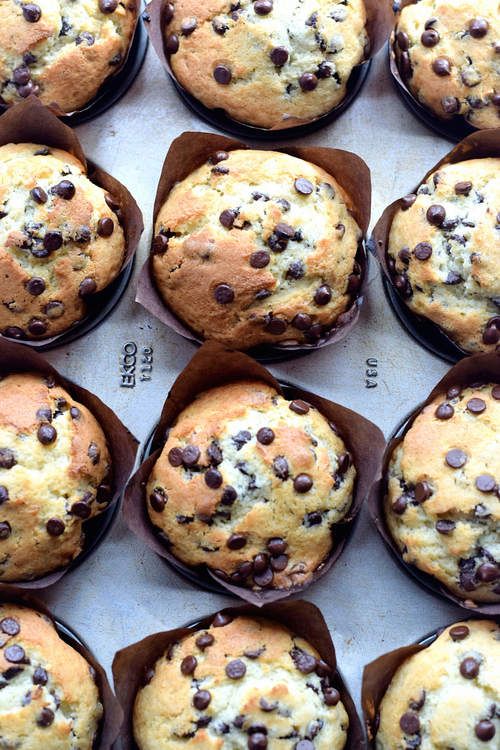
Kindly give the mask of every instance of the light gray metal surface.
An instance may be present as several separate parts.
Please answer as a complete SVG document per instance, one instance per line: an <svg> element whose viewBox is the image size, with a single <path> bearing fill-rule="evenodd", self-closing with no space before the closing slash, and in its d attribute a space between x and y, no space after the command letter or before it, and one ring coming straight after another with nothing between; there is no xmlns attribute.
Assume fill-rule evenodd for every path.
<svg viewBox="0 0 500 750"><path fill-rule="evenodd" d="M102 116L76 130L88 155L129 187L144 212L146 226L132 283L111 317L87 337L46 355L64 374L97 393L141 440L150 433L170 385L195 351L192 345L161 325L133 302L137 273L147 255L151 231L152 206L164 156L173 138L186 130L210 130L209 126L196 118L179 99L150 48L141 74L123 100ZM120 519L105 542L89 560L43 595L51 607L83 636L108 670L116 650L151 633L170 629L235 601L229 598L207 593L184 581L130 534ZM462 610L428 595L394 563L364 510L352 542L330 574L306 592L305 597L320 607L331 630L342 670L358 703L363 665L383 652L416 639L439 625L462 618ZM386 434L425 397L449 366L420 348L400 327L386 301L376 266L372 261L369 294L360 323L348 340L294 361L271 367L274 373L358 411L377 423ZM337 122L299 142L305 145L321 145L348 149L362 156L371 168L373 180L373 224L390 201L408 192L453 145L426 130L404 107L391 85L384 50L375 59L367 84L354 104ZM135 388L121 387L119 370L122 346L133 341L139 349L153 347L152 379L143 381L138 369ZM366 359L377 358L377 388L365 388Z"/></svg>

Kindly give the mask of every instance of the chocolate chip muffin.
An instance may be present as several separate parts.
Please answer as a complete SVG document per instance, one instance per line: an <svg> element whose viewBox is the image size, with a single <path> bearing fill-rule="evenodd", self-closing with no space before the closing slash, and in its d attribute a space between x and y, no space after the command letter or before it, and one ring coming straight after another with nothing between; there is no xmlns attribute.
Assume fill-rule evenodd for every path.
<svg viewBox="0 0 500 750"><path fill-rule="evenodd" d="M459 597L478 602L500 601L500 539L499 532L500 510L500 385L455 386L437 397L423 409L393 453L389 466L389 479L385 510L388 527L405 561L434 577Z"/></svg>
<svg viewBox="0 0 500 750"><path fill-rule="evenodd" d="M226 614L218 613L208 630L196 632L171 647L147 675L148 684L138 691L133 714L134 734L139 750L171 750L182 747L227 750L234 748L300 750L341 750L345 747L349 720L338 691L331 684L332 671L312 646L277 623L259 618L239 617L233 620Z"/></svg>
<svg viewBox="0 0 500 750"><path fill-rule="evenodd" d="M93 669L81 655L60 638L51 620L37 611L9 603L0 605L0 734L3 747L23 750L92 750L94 740L103 711Z"/></svg>
<svg viewBox="0 0 500 750"><path fill-rule="evenodd" d="M61 150L33 144L8 144L0 148L0 301L0 330L6 336L17 339L42 339L64 332L84 317L90 297L110 284L120 272L125 253L125 238L116 213L120 206L103 189L88 179L84 165L70 153Z"/></svg>
<svg viewBox="0 0 500 750"><path fill-rule="evenodd" d="M491 128L500 126L500 19L498 0L455 0L447 2L443 0L422 0L406 6L402 11L395 31L395 49L399 68L403 78L416 99L440 118L448 119L461 114L474 128Z"/></svg>
<svg viewBox="0 0 500 750"><path fill-rule="evenodd" d="M380 710L380 723L376 739L376 750L401 750L417 748L424 750L440 750L446 748L457 750L493 750L497 748L500 734L500 673L498 669L500 658L500 629L493 621L475 620L456 624L446 628L430 646L406 659L396 672L381 703Z"/></svg>
<svg viewBox="0 0 500 750"><path fill-rule="evenodd" d="M0 581L18 581L36 578L67 565L81 552L84 541L82 522L102 512L110 501L110 457L104 434L97 421L85 406L77 402L50 377L45 378L39 374L9 374L0 381Z"/></svg>
<svg viewBox="0 0 500 750"><path fill-rule="evenodd" d="M434 322L465 352L492 351L500 341L500 277L498 270L500 263L500 158L484 158L443 165L418 188L416 195L409 195L402 199L400 207L393 219L388 246L388 264L394 283L408 306L416 313Z"/></svg>
<svg viewBox="0 0 500 750"><path fill-rule="evenodd" d="M205 391L178 416L147 484L147 507L151 521L166 537L175 556L188 565L207 565L224 579L239 585L285 589L306 583L329 555L335 539L334 525L346 515L351 505L356 473L351 456L335 428L313 407L301 400L288 401L262 382L238 382Z"/></svg>
<svg viewBox="0 0 500 750"><path fill-rule="evenodd" d="M215 0L207 4L202 0L178 0L165 3L164 20L165 49L174 75L183 88L210 109L221 108L235 120L262 128L285 128L316 119L330 111L345 98L347 84L353 68L364 60L368 51L368 38L365 27L366 13L363 0L344 0L337 2L325 0L242 0L235 2L228 0Z"/></svg>
<svg viewBox="0 0 500 750"><path fill-rule="evenodd" d="M343 321L343 314L351 305L361 283L361 270L355 259L362 233L349 211L349 200L335 179L317 166L286 154L269 151L236 150L229 153L217 151L208 161L173 188L156 218L152 266L157 287L166 304L199 336L216 339L234 348L246 349L259 344L283 342L316 343L325 332Z"/></svg>
<svg viewBox="0 0 500 750"><path fill-rule="evenodd" d="M45 105L56 105L65 113L81 109L93 99L102 85L121 65L128 53L137 19L137 5L135 0L87 0L83 2L79 0L37 0L37 4L5 0L0 5L0 102L10 105L32 94L38 96Z"/></svg>

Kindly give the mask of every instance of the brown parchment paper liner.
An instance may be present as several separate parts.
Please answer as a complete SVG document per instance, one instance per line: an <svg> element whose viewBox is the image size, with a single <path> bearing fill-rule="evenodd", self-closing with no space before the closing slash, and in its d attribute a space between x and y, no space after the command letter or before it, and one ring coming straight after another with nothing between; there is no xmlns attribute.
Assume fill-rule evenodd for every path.
<svg viewBox="0 0 500 750"><path fill-rule="evenodd" d="M371 208L371 180L369 168L360 157L347 151L318 147L288 147L277 150L317 165L333 176L346 192L348 209L362 230L363 238L359 245L356 260L360 263L362 283L348 310L341 314L329 333L316 344L264 344L258 347L258 351L278 352L282 354L300 351L312 351L343 339L358 321L367 283L367 257L363 244L370 220ZM166 156L157 189L153 215L153 235L157 217L173 187L206 162L213 153L220 150L229 152L236 149L249 149L246 144L225 136L196 132L185 132L173 141ZM167 306L158 292L153 276L151 252L139 275L136 297L136 301L166 325L185 338L200 344L203 340L181 321Z"/></svg>
<svg viewBox="0 0 500 750"><path fill-rule="evenodd" d="M400 426L388 443L383 457L381 477L377 478L370 491L367 501L368 509L377 529L388 547L404 569L420 582L425 588L430 589L437 595L449 600L471 614L492 615L500 616L500 603L487 604L459 598L436 579L420 570L415 566L405 562L397 545L393 539L385 522L384 503L387 486L386 473L393 452L424 407L430 403L440 394L446 393L451 386L458 385L465 386L480 382L500 383L500 352L479 354L464 359L451 368L433 389L426 400L411 413L401 428Z"/></svg>
<svg viewBox="0 0 500 750"><path fill-rule="evenodd" d="M313 405L330 421L334 422L353 457L357 475L352 505L346 517L333 527L334 545L329 556L315 573L310 581L303 585L284 590L274 589L255 591L228 583L209 571L207 566L191 567L181 562L171 553L154 528L147 513L144 488L165 441L166 432L183 409L195 399L198 394L210 388L240 380L254 379L263 381L283 394L281 385L265 368L243 353L233 351L216 342L211 341L204 344L176 380L165 402L152 444L153 451L129 482L124 496L123 515L129 529L149 547L174 567L191 577L204 571L228 592L258 606L283 599L303 590L326 574L342 553L356 517L374 479L380 478L381 460L386 441L378 427L357 413L314 394L293 386L294 397L303 399Z"/></svg>
<svg viewBox="0 0 500 750"><path fill-rule="evenodd" d="M104 669L100 664L83 639L67 624L55 616L41 600L22 589L0 583L0 604L17 604L36 610L51 620L56 626L58 632L62 639L68 642L67 634L71 636L70 646L83 656L95 671L95 678L104 712L101 720L97 739L93 746L93 750L111 750L123 723L123 712L119 702L113 692Z"/></svg>
<svg viewBox="0 0 500 750"><path fill-rule="evenodd" d="M333 684L339 691L349 719L348 739L344 750L366 750L366 743L361 723L349 691L337 669L335 649L325 621L319 609L311 603L299 600L276 604L268 604L260 610L248 605L227 608L221 611L233 617L244 616L265 618L276 621L307 641L318 651L321 657L334 671ZM124 712L125 720L120 734L121 750L138 750L133 737L132 722L133 708L136 694L142 685L145 674L164 653L169 645L178 642L192 633L209 627L216 613L180 628L151 635L136 643L117 652L113 662L113 673L115 690Z"/></svg>
<svg viewBox="0 0 500 750"><path fill-rule="evenodd" d="M0 146L12 143L37 143L69 152L82 162L87 171L87 178L111 194L120 205L120 213L119 222L125 235L125 255L119 273L131 262L135 254L144 227L142 214L135 200L126 187L105 171L87 159L78 138L73 130L62 122L33 95L24 101L9 108L0 118ZM86 317L70 328L55 336L33 340L22 340L23 345L32 347L43 346L55 342L86 319Z"/></svg>
<svg viewBox="0 0 500 750"><path fill-rule="evenodd" d="M23 346L0 337L0 377L15 372L35 372L47 376L51 376L77 400L89 409L97 419L106 436L112 460L112 473L114 493L108 507L119 502L119 499L134 466L138 442L110 408L103 403L97 396L63 376L38 353ZM80 556L86 554L86 543L82 551L69 565L34 580L15 582L0 582L0 591L26 591L44 589L56 583L77 563ZM91 540L91 534L85 538ZM82 528L85 530L85 521Z"/></svg>
<svg viewBox="0 0 500 750"><path fill-rule="evenodd" d="M366 28L369 40L363 61L356 66L362 65L372 58L387 41L394 23L394 17L391 0L364 0L367 16ZM170 65L169 57L165 50L163 33L164 25L164 9L166 0L152 0L146 6L146 17L148 21L145 25L152 44L161 62L173 80L180 86ZM256 131L278 132L285 131L292 127L312 123L330 114L324 113L318 117L308 120L290 116L283 124L270 129L261 128L242 123L225 114L236 123L242 124ZM341 106L344 100L342 100L330 112Z"/></svg>
<svg viewBox="0 0 500 750"><path fill-rule="evenodd" d="M449 152L435 165L430 169L415 188L407 193L417 193L418 187L422 184L437 170L442 166L472 159L492 157L500 157L500 128L486 130L481 130L471 134L464 139ZM387 263L387 254L389 243L389 236L394 218L401 206L402 199L398 199L387 207L378 221L374 228L370 242L370 249L377 258L385 277L401 298L402 302L407 306L409 312L417 321L421 318L409 308L395 287ZM449 335L429 318L425 318L428 322L448 340L463 357L469 354L463 350L448 336Z"/></svg>

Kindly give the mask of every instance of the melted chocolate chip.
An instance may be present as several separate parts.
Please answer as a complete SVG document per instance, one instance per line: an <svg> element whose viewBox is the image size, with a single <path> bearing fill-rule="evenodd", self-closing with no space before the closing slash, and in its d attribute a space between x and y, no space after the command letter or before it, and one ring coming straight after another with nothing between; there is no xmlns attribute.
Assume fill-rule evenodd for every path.
<svg viewBox="0 0 500 750"><path fill-rule="evenodd" d="M165 492L161 487L156 487L150 495L149 500L150 504L154 511L159 513L163 512L167 503L168 498Z"/></svg>
<svg viewBox="0 0 500 750"><path fill-rule="evenodd" d="M47 684L48 680L48 675L45 669L41 667L37 667L34 671L32 678L32 680L35 685L39 685L43 686Z"/></svg>
<svg viewBox="0 0 500 750"><path fill-rule="evenodd" d="M187 445L182 451L182 458L183 464L187 467L191 467L195 465L198 461L200 457L200 451L198 447L193 445Z"/></svg>
<svg viewBox="0 0 500 750"><path fill-rule="evenodd" d="M316 670L317 661L316 658L312 655L297 647L292 650L291 655L293 661L297 669L303 674L308 674Z"/></svg>
<svg viewBox="0 0 500 750"><path fill-rule="evenodd" d="M5 660L11 663L17 664L26 662L26 655L24 650L20 645L15 644L5 648L3 654Z"/></svg>
<svg viewBox="0 0 500 750"><path fill-rule="evenodd" d="M273 462L273 469L276 476L283 481L287 480L289 476L289 466L287 461L285 457L281 456L277 456Z"/></svg>
<svg viewBox="0 0 500 750"><path fill-rule="evenodd" d="M447 535L452 534L456 527L456 523L453 521L444 519L436 521L435 527L438 532L443 535Z"/></svg>
<svg viewBox="0 0 500 750"><path fill-rule="evenodd" d="M480 414L485 411L486 407L486 403L482 399L478 398L471 398L467 403L466 407L469 412L475 415Z"/></svg>
<svg viewBox="0 0 500 750"><path fill-rule="evenodd" d="M415 713L411 712L407 712L401 716L399 724L404 733L410 735L417 734L420 729L420 721L418 717Z"/></svg>
<svg viewBox="0 0 500 750"><path fill-rule="evenodd" d="M0 628L2 632L10 636L15 636L19 634L20 630L20 626L18 622L15 618L10 617L6 617L0 621Z"/></svg>
<svg viewBox="0 0 500 750"><path fill-rule="evenodd" d="M2 522L0 522L0 540L4 540L8 538L10 536L11 532L11 528L10 524L6 521Z"/></svg>

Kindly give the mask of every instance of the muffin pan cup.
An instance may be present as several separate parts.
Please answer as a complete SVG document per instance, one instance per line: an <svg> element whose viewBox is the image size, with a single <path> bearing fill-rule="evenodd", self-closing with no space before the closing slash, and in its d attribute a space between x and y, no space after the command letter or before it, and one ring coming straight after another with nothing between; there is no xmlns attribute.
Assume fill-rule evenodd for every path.
<svg viewBox="0 0 500 750"><path fill-rule="evenodd" d="M33 95L24 101L10 108L0 119L0 146L12 143L35 143L64 150L74 155L87 168L87 177L114 197L120 205L119 221L125 236L125 254L119 274L110 285L90 298L87 304L87 315L68 329L52 337L33 339L19 339L23 345L43 351L67 344L92 330L108 315L118 302L126 287L131 275L135 253L144 228L142 214L136 202L126 187L105 171L87 159L79 140L73 130L62 122Z"/></svg>
<svg viewBox="0 0 500 750"><path fill-rule="evenodd" d="M395 34L393 27L388 46L388 53L390 70L396 90L409 110L429 128L436 133L445 138L457 143L472 133L480 132L462 116L458 115L447 118L440 118L430 109L418 101L407 85L398 65L395 44ZM416 4L420 0L397 0L394 4L394 11L396 16L395 23L399 22L398 17L403 8L409 5Z"/></svg>
<svg viewBox="0 0 500 750"><path fill-rule="evenodd" d="M110 408L95 395L64 377L39 354L19 344L0 338L0 378L13 372L34 372L53 379L78 401L88 408L98 421L105 434L112 459L113 496L105 510L82 525L85 539L82 551L69 565L32 580L12 582L0 581L1 591L33 591L47 588L58 582L63 576L80 565L102 542L109 531L118 513L121 495L133 469L137 451L138 442Z"/></svg>
<svg viewBox="0 0 500 750"><path fill-rule="evenodd" d="M120 100L125 94L137 76L144 61L148 45L148 38L142 21L140 12L138 11L134 30L127 53L120 66L116 68L114 73L104 81L94 98L78 110L67 113L59 107L56 102L46 106L65 123L71 126L77 126L89 121L102 114ZM2 105L0 109L0 115L16 105Z"/></svg>
<svg viewBox="0 0 500 750"><path fill-rule="evenodd" d="M269 129L257 127L235 120L221 108L211 109L203 104L180 85L170 65L169 56L165 50L163 33L165 0L152 0L146 7L144 19L151 42L160 60L171 79L176 90L188 107L212 126L236 136L257 140L275 141L277 137L282 138L296 138L310 134L338 118L352 103L360 91L368 75L371 61L374 56L385 43L389 35L394 22L394 17L389 3L372 0L365 0L367 15L366 27L369 40L364 60L353 68L347 86L346 97L327 113L312 120L289 117L281 126Z"/></svg>
<svg viewBox="0 0 500 750"><path fill-rule="evenodd" d="M450 624L434 631L425 636L419 641L410 645L401 647L385 654L365 666L363 673L361 701L368 741L367 746L368 750L376 750L376 737L379 721L379 708L382 700L394 676L405 660L431 645L447 626L454 624Z"/></svg>
<svg viewBox="0 0 500 750"><path fill-rule="evenodd" d="M120 705L108 681L105 670L98 661L84 640L67 624L56 617L43 602L24 590L11 586L7 587L0 583L0 604L13 604L25 606L39 612L53 622L60 638L81 655L95 671L95 681L99 691L100 700L104 710L96 739L91 750L112 750L123 723L123 713Z"/></svg>
<svg viewBox="0 0 500 750"><path fill-rule="evenodd" d="M356 260L360 264L362 284L352 299L350 308L340 315L335 325L315 344L302 344L297 342L270 344L264 344L246 351L259 361L268 363L287 360L335 343L346 337L358 321L366 290L368 279L367 267L368 259L363 242L369 226L371 207L371 187L370 170L361 158L347 151L317 147L290 147L279 151L315 164L333 176L343 188L348 198L349 210L361 229L364 239L359 243ZM245 144L226 137L207 133L185 132L173 141L165 159L156 194L153 215L153 235L158 214L176 183L183 180L196 169L205 163L214 152L250 148ZM196 334L171 311L158 292L153 275L152 262L153 250L141 270L137 286L136 301L167 326L196 345L202 344L203 339Z"/></svg>
<svg viewBox="0 0 500 750"><path fill-rule="evenodd" d="M190 567L176 558L168 548L168 542L162 538L149 519L146 506L145 485L164 444L167 431L183 409L205 390L240 380L260 380L274 388L283 396L283 389L279 382L263 367L243 353L232 351L215 342L207 342L196 354L174 383L165 403L151 443L152 454L145 460L131 479L124 494L123 513L124 519L130 530L171 566L199 586L238 597L258 607L287 598L304 590L328 573L343 551L352 530L353 525L374 478L379 478L385 441L379 429L367 419L344 407L294 386L287 386L293 391L293 397L302 399L313 405L330 421L335 423L354 461L357 477L351 508L345 518L333 527L333 547L328 557L305 584L288 589L266 589L258 591L235 585L212 572L207 566Z"/></svg>
<svg viewBox="0 0 500 750"><path fill-rule="evenodd" d="M268 604L261 609L248 605L226 608L220 612L234 617L243 616L267 618L276 622L307 641L318 651L321 657L334 671L332 684L339 692L349 718L349 726L347 742L344 750L366 750L366 742L361 723L347 685L338 669L334 645L323 616L316 606L306 601L295 600L278 604ZM190 623L183 627L149 636L140 641L117 652L112 667L116 694L126 717L120 735L121 745L120 750L139 750L133 738L132 716L136 694L144 683L147 672L165 652L167 648L193 633L209 627L216 613Z"/></svg>
<svg viewBox="0 0 500 750"><path fill-rule="evenodd" d="M500 352L488 354L480 354L464 359L450 369L434 388L426 400L422 403L396 427L388 441L383 458L381 476L376 479L368 495L367 504L370 515L378 531L392 555L403 569L425 589L442 599L450 601L468 612L468 615L500 616L500 603L481 603L459 597L434 577L422 571L414 565L405 562L398 546L391 534L385 520L384 504L387 488L387 471L393 451L402 440L424 407L431 403L438 395L446 393L451 386L458 385L465 387L474 383L483 382L500 383Z"/></svg>
<svg viewBox="0 0 500 750"><path fill-rule="evenodd" d="M379 262L387 298L401 324L416 341L432 353L450 363L454 363L470 354L462 349L434 322L415 313L410 309L394 285L387 261L389 238L393 220L402 204L402 199L398 199L386 208L373 230L371 238L366 245ZM473 159L492 157L500 158L500 128L487 130L477 131L465 138L428 171L421 181L410 193L416 193L418 187L428 179L430 175L446 164L452 164Z"/></svg>

